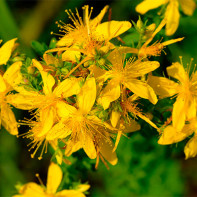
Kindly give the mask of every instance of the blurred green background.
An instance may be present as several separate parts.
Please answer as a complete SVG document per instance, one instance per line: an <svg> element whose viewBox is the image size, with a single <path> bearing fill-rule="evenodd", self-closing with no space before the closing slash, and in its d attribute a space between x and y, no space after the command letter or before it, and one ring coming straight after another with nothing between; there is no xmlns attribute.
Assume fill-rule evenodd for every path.
<svg viewBox="0 0 197 197"><path fill-rule="evenodd" d="M98 197L102 197L159 196L197 196L197 158L185 160L183 150L186 140L176 145L166 146L157 145L158 135L149 125L140 120L142 127L141 131L129 135L129 139L122 137L117 152L119 160L117 166L110 166L110 170L107 170L104 165L100 163L98 170L94 170L94 161L90 161L82 151L75 154L71 159L74 164L70 166L62 165L66 175L63 179L69 188L70 182L80 180L84 182L88 181L91 187L89 196ZM132 20L136 22L139 14L135 12L135 6L141 1L137 0L107 0L103 1L99 0L31 0L0 0L0 37L4 42L15 37L19 37L20 49L21 52L32 58L39 57L37 52L32 48L32 41L36 40L47 45L49 44L52 37L50 33L52 31L58 33L58 29L55 22L61 19L66 23L70 22L64 10L71 9L75 13L75 8L79 8L79 13L82 15L81 7L87 4L94 7L92 18L96 16L105 5L110 5L113 20ZM27 145L29 141L22 138L17 138L10 135L2 128L0 134L0 197L10 197L16 193L15 185L18 183L24 183L32 181L38 182L34 175L39 172L43 182L46 182L47 171L51 156L50 154L46 154L40 162L37 158L31 160ZM161 57L153 58L161 62L162 69L175 61L179 61L179 56L182 56L185 63L189 62L192 57L196 64L197 44L197 10L194 14L192 17L182 15L179 28L172 38L185 37L182 42L170 46L165 49L166 55L162 53ZM164 109L167 101L161 101L155 106L155 110L151 104L144 103L143 110L152 109L153 114L156 118L153 121L159 122L161 118L167 118L169 114L162 114L160 109ZM144 21L148 19L148 23L156 22L158 26L157 9L140 18ZM135 30L131 30L129 34L123 35L122 39L131 45L134 44L137 38ZM19 120L23 114L16 110L17 116ZM20 132L25 132L26 127L22 127ZM103 20L106 21L108 17L108 13ZM168 103L167 105L172 105L172 103Z"/></svg>

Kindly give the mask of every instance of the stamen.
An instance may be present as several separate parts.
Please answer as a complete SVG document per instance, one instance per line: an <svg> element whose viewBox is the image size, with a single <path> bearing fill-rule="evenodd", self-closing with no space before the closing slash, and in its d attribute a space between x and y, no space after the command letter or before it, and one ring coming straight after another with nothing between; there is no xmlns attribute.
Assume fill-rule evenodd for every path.
<svg viewBox="0 0 197 197"><path fill-rule="evenodd" d="M41 185L45 187L42 180L41 179L38 173L35 174L35 175L40 183Z"/></svg>

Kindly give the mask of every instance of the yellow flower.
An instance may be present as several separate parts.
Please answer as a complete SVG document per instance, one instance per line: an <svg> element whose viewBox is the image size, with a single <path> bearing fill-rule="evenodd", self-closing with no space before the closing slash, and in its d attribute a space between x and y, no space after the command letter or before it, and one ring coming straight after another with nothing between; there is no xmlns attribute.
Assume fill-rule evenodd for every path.
<svg viewBox="0 0 197 197"><path fill-rule="evenodd" d="M72 197L84 197L86 196L82 193L86 191L91 187L88 185L84 185L86 184L79 185L77 189L68 189L57 192L57 190L61 182L62 178L62 171L60 167L56 164L55 163L51 163L48 170L47 183L46 187L42 184L41 186L33 182L28 183L22 186L19 191L19 194L12 196L15 197ZM39 179L39 175L37 175Z"/></svg>
<svg viewBox="0 0 197 197"><path fill-rule="evenodd" d="M180 15L179 10L179 3L181 6L182 10L184 13L185 14L191 16L193 13L196 7L196 5L194 1L192 0L145 0L138 5L137 4L136 11L140 13L140 14L144 14L148 11L152 9L154 9L161 6L162 5L166 4L167 5L165 13L165 17L167 21L166 28L166 35L168 35L169 36L174 34L177 29L178 28Z"/></svg>
<svg viewBox="0 0 197 197"><path fill-rule="evenodd" d="M103 73L105 73L99 77L104 79L105 82L107 79L111 79L108 82L107 86L103 89L98 100L98 104L99 103L102 105L104 109L108 108L111 102L116 100L120 97L122 89L125 87L138 96L142 98L149 99L154 105L157 101L157 98L153 90L147 83L142 81L138 79L137 78L142 76L154 70L159 67L159 63L155 61L146 61L142 62L139 60L134 61L131 59L124 64L125 59L123 55L117 50L113 50L108 57L109 61L113 64L112 65L109 69L109 71L105 71L101 69L97 68L97 73L94 74L98 75L98 72Z"/></svg>
<svg viewBox="0 0 197 197"><path fill-rule="evenodd" d="M17 135L18 133L18 129L17 124L14 113L13 113L9 104L8 105L9 101L7 99L9 95L8 94L9 92L13 90L13 88L16 84L17 83L18 75L21 65L22 67L22 62L16 62L10 66L4 74L3 77L1 74L0 77L0 112L1 110L0 117L0 125L1 127L1 123L7 131L13 135ZM10 96L12 96L11 94Z"/></svg>
<svg viewBox="0 0 197 197"><path fill-rule="evenodd" d="M70 46L74 45L79 47L82 45L86 45L87 41L93 38L93 40L102 41L108 41L113 38L118 36L126 31L131 27L131 23L126 21L111 21L100 24L102 19L107 11L109 6L105 6L98 16L91 20L92 19L90 19L93 7L90 12L89 14L89 6L87 5L83 7L84 13L84 17L82 21L82 19L79 15L78 10L76 10L76 18L74 15L71 11L72 10L66 11L69 17L72 21L74 25L68 24L59 25L65 35L58 41L57 46Z"/></svg>
<svg viewBox="0 0 197 197"><path fill-rule="evenodd" d="M66 51L62 53L62 59L65 61L69 61L76 62L76 58L80 58L82 52L86 56L81 63L76 66L66 77L76 70L81 64L93 58L98 50L106 53L109 49L114 48L114 45L109 42L111 39L116 37L128 30L131 26L131 23L127 21L111 21L105 22L100 24L101 21L109 6L104 7L104 8L97 17L91 20L91 11L89 14L89 6L87 5L83 7L84 11L84 19L82 20L77 11L76 17L69 9L70 13L67 11L68 14L74 25L74 26L68 24L59 25L62 30L61 31L67 35L64 36L58 41L57 46L60 47L46 51L46 53L60 51Z"/></svg>
<svg viewBox="0 0 197 197"><path fill-rule="evenodd" d="M55 129L55 127L51 131L52 136L48 135L48 139L52 141L55 136L54 134L61 137L67 137L64 135L71 135L65 147L65 153L67 157L81 148L83 148L87 155L92 159L99 158L103 159L103 157L114 166L117 162L116 152L112 152L113 148L113 143L110 138L110 134L105 127L109 126L93 114L91 110L95 102L96 96L96 83L94 78L88 78L82 88L81 91L77 96L77 108L71 105L65 103L61 103L58 108L58 114L61 119L57 124Z"/></svg>
<svg viewBox="0 0 197 197"><path fill-rule="evenodd" d="M172 117L172 123L174 128L178 131L182 130L186 120L188 120L192 119L196 117L196 103L197 95L196 91L197 85L196 80L197 82L197 72L192 72L191 76L189 78L189 72L191 71L185 71L183 65L177 62L166 68L169 76L174 78L178 80L178 82L175 82L169 79L162 77L150 76L148 82L153 88L155 90L156 94L160 95L161 98L170 97L176 95L177 95L176 101L173 106Z"/></svg>
<svg viewBox="0 0 197 197"><path fill-rule="evenodd" d="M190 121L187 125L186 123L182 129L183 130L177 131L177 129L170 125L165 128L158 142L160 144L164 145L176 143L181 141L188 137L194 133L193 137L189 140L185 146L184 150L185 154L185 158L187 159L191 157L195 157L197 154L197 120L196 118L191 120Z"/></svg>
<svg viewBox="0 0 197 197"><path fill-rule="evenodd" d="M15 40L16 42L17 38L10 40L5 43L0 49L0 65L6 64L10 57L13 49L15 45Z"/></svg>
<svg viewBox="0 0 197 197"><path fill-rule="evenodd" d="M42 154L45 148L47 148L47 144L49 140L46 139L49 132L58 120L57 113L57 106L58 106L65 102L64 99L80 92L81 87L80 86L80 78L68 78L61 82L55 87L55 80L52 75L44 71L42 66L37 60L33 60L33 64L40 72L42 77L43 83L43 93L35 91L29 91L25 90L22 86L16 87L14 88L20 93L11 95L7 98L10 103L17 108L27 110L33 109L37 109L34 115L37 121L28 120L23 123L31 126L31 130L25 134L25 137L32 139L32 146L30 149L37 147L32 155L33 158L41 144L45 141L41 154L39 158L42 159Z"/></svg>

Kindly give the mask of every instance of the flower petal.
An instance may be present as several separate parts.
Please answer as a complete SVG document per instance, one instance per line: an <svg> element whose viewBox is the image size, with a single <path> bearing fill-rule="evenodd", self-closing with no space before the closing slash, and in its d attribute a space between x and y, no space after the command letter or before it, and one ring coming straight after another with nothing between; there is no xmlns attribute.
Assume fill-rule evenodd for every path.
<svg viewBox="0 0 197 197"><path fill-rule="evenodd" d="M82 143L81 141L84 150L90 159L95 159L97 155L97 154L94 143L92 138L86 131L82 131L82 133L80 139L82 139Z"/></svg>
<svg viewBox="0 0 197 197"><path fill-rule="evenodd" d="M156 69L160 66L159 62L155 61L146 61L142 62L136 61L133 63L129 63L128 61L125 67L127 68L127 72L129 72L129 76L132 72L132 78L136 78L137 77L142 76Z"/></svg>
<svg viewBox="0 0 197 197"><path fill-rule="evenodd" d="M107 139L101 136L100 140L98 140L98 144L99 150L102 155L110 164L115 165L117 164L118 160L116 153L117 152L113 152L114 146L113 142L109 139Z"/></svg>
<svg viewBox="0 0 197 197"><path fill-rule="evenodd" d="M34 109L39 107L42 103L44 98L43 99L43 95L41 95L34 93L36 94L30 95L32 94L27 95L19 94L10 94L6 96L6 101L10 104L19 109L26 110Z"/></svg>
<svg viewBox="0 0 197 197"><path fill-rule="evenodd" d="M48 170L47 181L47 193L50 194L55 194L59 185L60 185L62 178L62 171L60 167L56 164L55 163L51 163Z"/></svg>
<svg viewBox="0 0 197 197"><path fill-rule="evenodd" d="M184 65L179 64L181 63L175 62L177 63L173 63L171 66L167 67L167 71L168 75L176 79L178 79L181 83L185 83L184 82L188 77L188 76L183 66Z"/></svg>
<svg viewBox="0 0 197 197"><path fill-rule="evenodd" d="M13 135L17 135L18 134L18 130L17 123L15 116L13 112L8 104L5 104L1 105L1 118L2 124L7 131L11 134Z"/></svg>
<svg viewBox="0 0 197 197"><path fill-rule="evenodd" d="M3 76L3 77L6 81L8 83L12 86L14 86L20 83L21 79L22 79L22 75L21 74L20 69L22 65L22 62L20 61L13 63L6 71Z"/></svg>
<svg viewBox="0 0 197 197"><path fill-rule="evenodd" d="M179 1L181 5L181 7L184 13L185 14L190 16L193 15L194 12L196 8L196 4L195 1L191 0L186 0L188 1L183 0L179 0Z"/></svg>
<svg viewBox="0 0 197 197"><path fill-rule="evenodd" d="M40 111L40 121L42 125L41 130L40 129L39 133L36 134L36 137L41 137L48 133L49 131L52 127L54 123L55 116L54 112L55 114L55 112L54 108L49 106L48 108L45 108Z"/></svg>
<svg viewBox="0 0 197 197"><path fill-rule="evenodd" d="M186 117L186 112L185 107L186 109L186 103L184 98L180 96L178 96L175 103L174 102L172 114L172 118L173 128L174 126L177 130L178 131L182 130L183 127L185 123Z"/></svg>
<svg viewBox="0 0 197 197"><path fill-rule="evenodd" d="M195 157L197 154L197 137L196 135L190 139L186 145L184 149L185 157L185 159L192 158L190 157Z"/></svg>
<svg viewBox="0 0 197 197"><path fill-rule="evenodd" d="M75 49L79 49L80 48L75 46L74 48L73 46L69 49L74 49L71 51L72 50L68 50L64 52L63 51L62 57L62 61L66 61L77 62L77 60L80 60L81 56L81 52L77 51L75 51Z"/></svg>
<svg viewBox="0 0 197 197"><path fill-rule="evenodd" d="M101 93L99 99L98 98L98 103L102 105L104 109L104 110L108 108L109 108L110 103L116 100L120 97L120 86L118 82L114 79L113 79L109 81L107 85Z"/></svg>
<svg viewBox="0 0 197 197"><path fill-rule="evenodd" d="M179 4L177 0L172 0L174 1L170 1L166 9L165 16L166 20L167 18L166 27L166 35L169 36L173 35L176 31L178 27L179 23L180 14L179 11Z"/></svg>
<svg viewBox="0 0 197 197"><path fill-rule="evenodd" d="M108 79L105 79L105 75L107 71L96 66L97 65L92 65L88 68L90 71L92 75L93 73L94 78L100 83L104 82L104 81Z"/></svg>
<svg viewBox="0 0 197 197"><path fill-rule="evenodd" d="M0 48L0 65L5 64L6 64L10 57L15 44L15 41L18 39L16 38L13 39L8 41Z"/></svg>
<svg viewBox="0 0 197 197"><path fill-rule="evenodd" d="M81 90L80 83L81 79L79 78L68 78L63 81L55 88L53 92L57 97L61 97L63 96L65 98L69 97L73 95L79 94L80 90Z"/></svg>
<svg viewBox="0 0 197 197"><path fill-rule="evenodd" d="M56 109L57 113L60 118L67 118L72 114L73 114L78 110L73 106L68 104L62 101L60 101L56 103Z"/></svg>
<svg viewBox="0 0 197 197"><path fill-rule="evenodd" d="M0 74L0 92L5 92L7 88L6 84L2 76Z"/></svg>
<svg viewBox="0 0 197 197"><path fill-rule="evenodd" d="M19 196L21 197L44 197L45 195L44 189L42 187L35 183L31 182L27 184L26 184L23 186L21 188L19 192L21 194L23 194Z"/></svg>
<svg viewBox="0 0 197 197"><path fill-rule="evenodd" d="M141 14L144 14L148 11L152 9L154 9L168 2L170 0L155 0L157 1L153 0L144 0L144 1L137 5L136 10L138 12Z"/></svg>
<svg viewBox="0 0 197 197"><path fill-rule="evenodd" d="M159 144L166 145L176 143L183 140L188 136L187 131L186 133L182 132L178 132L173 126L167 126L164 130L158 142Z"/></svg>
<svg viewBox="0 0 197 197"><path fill-rule="evenodd" d="M120 127L120 129L125 133L129 133L137 131L141 129L141 125L139 123L132 119L130 119L128 124L126 123L122 124L121 122Z"/></svg>
<svg viewBox="0 0 197 197"><path fill-rule="evenodd" d="M153 89L146 83L136 79L130 79L132 80L128 80L128 81L123 83L127 88L137 95L142 98L148 99L150 99L148 100L154 104L158 103L157 102L157 97Z"/></svg>
<svg viewBox="0 0 197 197"><path fill-rule="evenodd" d="M196 116L196 111L197 113L196 109L197 105L196 104L196 99L195 98L191 98L191 99L188 103L187 112L186 110L186 115L188 120L194 119Z"/></svg>
<svg viewBox="0 0 197 197"><path fill-rule="evenodd" d="M170 97L178 93L178 88L179 84L174 82L174 81L168 79L163 77L149 76L148 77L148 84L154 89L155 93L161 97L161 98Z"/></svg>
<svg viewBox="0 0 197 197"><path fill-rule="evenodd" d="M91 109L93 106L95 102L96 96L96 85L95 78L88 78L85 83L81 89L81 92L79 93L77 98L78 106L80 110L84 114L88 114L88 113Z"/></svg>
<svg viewBox="0 0 197 197"><path fill-rule="evenodd" d="M44 87L43 86L43 91L45 94L46 95L52 93L52 88L54 85L55 84L55 80L52 75L51 75L47 72L43 71L43 67L42 66L37 60L33 59L32 62L35 67L40 71L43 81Z"/></svg>
<svg viewBox="0 0 197 197"><path fill-rule="evenodd" d="M101 11L94 19L90 20L90 25L95 26L96 26L101 23L101 22L109 7L107 4Z"/></svg>
<svg viewBox="0 0 197 197"><path fill-rule="evenodd" d="M81 141L77 140L79 141L75 142L73 140L69 140L66 144L65 149L65 155L69 157L72 153L77 151L82 148L82 146Z"/></svg>
<svg viewBox="0 0 197 197"><path fill-rule="evenodd" d="M61 139L65 138L71 134L72 132L73 131L69 129L66 124L63 123L65 122L60 120L59 122L52 127L49 131L46 136L46 140L47 140L51 141L49 140Z"/></svg>
<svg viewBox="0 0 197 197"><path fill-rule="evenodd" d="M82 192L75 190L63 190L59 192L54 196L59 197L85 197L85 196Z"/></svg>
<svg viewBox="0 0 197 197"><path fill-rule="evenodd" d="M120 118L120 114L121 116L120 112L119 112L112 110L110 118L111 123L114 128L116 127L118 122Z"/></svg>
<svg viewBox="0 0 197 197"><path fill-rule="evenodd" d="M116 37L125 32L129 29L131 28L131 23L127 21L108 21L110 22L105 22L101 24L98 25L95 32L94 31L95 35L94 35L98 40L103 41L107 40L108 41L115 37Z"/></svg>

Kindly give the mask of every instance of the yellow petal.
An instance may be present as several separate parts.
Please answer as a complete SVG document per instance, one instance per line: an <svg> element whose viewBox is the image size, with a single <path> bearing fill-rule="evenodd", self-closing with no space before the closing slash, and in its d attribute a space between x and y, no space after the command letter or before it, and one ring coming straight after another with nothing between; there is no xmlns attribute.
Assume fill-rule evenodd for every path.
<svg viewBox="0 0 197 197"><path fill-rule="evenodd" d="M77 46L73 46L69 48L74 50L70 51L72 50L68 50L64 52L63 51L62 57L62 61L66 61L77 62L77 60L80 60L81 56L81 52L77 51L75 51L75 49L79 49L79 47Z"/></svg>
<svg viewBox="0 0 197 197"><path fill-rule="evenodd" d="M153 127L159 131L159 129L149 118L144 115L140 113L137 113L137 117L138 116L149 124Z"/></svg>
<svg viewBox="0 0 197 197"><path fill-rule="evenodd" d="M107 40L108 41L113 38L116 37L125 32L129 29L131 28L131 23L127 21L108 21L110 22L105 22L101 24L98 25L95 32L95 35L94 35L98 40L103 41Z"/></svg>
<svg viewBox="0 0 197 197"><path fill-rule="evenodd" d="M32 182L31 182L27 184L26 184L23 186L22 187L19 192L21 195L22 193L21 197L45 197L45 193L43 188L37 184Z"/></svg>
<svg viewBox="0 0 197 197"><path fill-rule="evenodd" d="M132 119L130 119L128 124L126 123L122 123L120 124L120 128L118 129L120 129L125 133L129 133L137 131L141 129L141 127L139 123Z"/></svg>
<svg viewBox="0 0 197 197"><path fill-rule="evenodd" d="M134 93L140 97L142 98L149 99L149 101L153 103L154 104L158 103L157 102L157 97L153 89L146 83L136 79L130 79L132 80L128 80L128 81L123 83L124 85Z"/></svg>
<svg viewBox="0 0 197 197"><path fill-rule="evenodd" d="M182 130L183 127L185 123L186 117L185 104L186 106L185 99L183 97L179 96L178 96L175 103L174 102L172 114L172 118L173 128L174 126L177 130L178 131Z"/></svg>
<svg viewBox="0 0 197 197"><path fill-rule="evenodd" d="M74 95L79 94L79 93L81 89L80 84L81 79L79 78L68 78L63 81L54 89L53 93L58 97L62 97L66 98L71 96Z"/></svg>
<svg viewBox="0 0 197 197"><path fill-rule="evenodd" d="M98 103L102 105L104 109L104 110L108 108L109 108L110 103L116 100L120 97L120 86L118 82L115 80L113 79L109 81L107 85L102 92L101 92L99 100L98 98Z"/></svg>
<svg viewBox="0 0 197 197"><path fill-rule="evenodd" d="M184 13L185 14L190 16L193 15L194 12L196 8L196 4L195 1L191 0L179 0L179 1L181 5L181 7Z"/></svg>
<svg viewBox="0 0 197 197"><path fill-rule="evenodd" d="M88 69L92 72L90 73L93 74L94 78L99 82L104 82L105 80L105 78L104 77L107 71L102 69L95 65L91 65Z"/></svg>
<svg viewBox="0 0 197 197"><path fill-rule="evenodd" d="M188 120L194 119L196 116L196 109L197 105L196 104L196 100L193 98L191 98L191 101L189 101L187 110L186 115Z"/></svg>
<svg viewBox="0 0 197 197"><path fill-rule="evenodd" d="M169 40L161 43L164 47L165 46L178 42L182 41L184 38L183 36L182 38L172 39Z"/></svg>
<svg viewBox="0 0 197 197"><path fill-rule="evenodd" d="M168 5L165 13L165 18L167 19L166 26L166 35L169 36L173 35L176 31L178 27L179 23L180 14L179 13L179 4L177 0L171 0Z"/></svg>
<svg viewBox="0 0 197 197"><path fill-rule="evenodd" d="M152 9L154 9L168 2L170 0L155 0L157 1L153 0L144 0L144 1L137 5L136 10L138 12L141 14L144 14L148 11Z"/></svg>
<svg viewBox="0 0 197 197"><path fill-rule="evenodd" d="M14 46L15 44L15 40L16 42L17 38L10 40L5 43L0 49L0 65L5 64L6 64L10 57Z"/></svg>
<svg viewBox="0 0 197 197"><path fill-rule="evenodd" d="M43 81L44 87L43 86L43 91L45 94L46 95L50 94L51 92L52 94L52 87L53 87L55 83L55 78L54 80L53 76L46 72L42 71L39 73L41 73Z"/></svg>
<svg viewBox="0 0 197 197"><path fill-rule="evenodd" d="M158 32L162 31L161 30L166 24L167 19L164 18L159 25L155 30L147 41L143 44L142 48L145 47L151 42Z"/></svg>
<svg viewBox="0 0 197 197"><path fill-rule="evenodd" d="M67 34L61 38L56 44L57 47L65 46L69 46L73 44L74 40L74 38L70 35L68 34L67 36Z"/></svg>
<svg viewBox="0 0 197 197"><path fill-rule="evenodd" d="M85 196L82 192L75 190L63 190L59 192L54 196L59 197L85 197Z"/></svg>
<svg viewBox="0 0 197 197"><path fill-rule="evenodd" d="M78 110L73 106L68 104L62 101L58 102L56 104L56 109L57 113L60 118L67 118L72 114L73 114Z"/></svg>
<svg viewBox="0 0 197 197"><path fill-rule="evenodd" d="M49 132L49 131L52 127L54 123L55 114L53 113L55 113L54 108L49 106L48 108L45 108L41 110L40 115L40 119L42 126L41 130L39 132L36 136L39 137L43 136Z"/></svg>
<svg viewBox="0 0 197 197"><path fill-rule="evenodd" d="M96 96L96 85L95 78L88 78L85 83L81 89L81 92L79 93L77 98L78 106L80 110L83 114L88 114L88 113L91 109L93 106L95 102Z"/></svg>
<svg viewBox="0 0 197 197"><path fill-rule="evenodd" d="M18 61L20 62L16 62L11 65L6 71L3 76L4 79L12 86L14 86L21 81L22 77L20 70L21 66L22 66L22 62Z"/></svg>
<svg viewBox="0 0 197 197"><path fill-rule="evenodd" d="M57 148L55 150L55 156L57 163L57 164L61 165L63 160L63 154L61 150ZM50 142L50 144L51 144L51 143Z"/></svg>
<svg viewBox="0 0 197 197"><path fill-rule="evenodd" d="M51 163L48 170L47 181L47 193L51 194L55 194L59 185L60 185L62 178L62 171L60 167L56 164L55 163Z"/></svg>
<svg viewBox="0 0 197 197"><path fill-rule="evenodd" d="M117 157L116 152L113 152L114 147L113 142L109 139L107 139L103 137L102 136L98 142L98 144L99 150L102 155L110 164L115 165L116 165L118 161Z"/></svg>
<svg viewBox="0 0 197 197"><path fill-rule="evenodd" d="M160 66L159 62L155 61L147 61L141 62L137 61L133 63L129 63L129 61L126 65L127 71L131 73L128 74L132 73L132 78L136 78L137 77L142 76L156 69Z"/></svg>
<svg viewBox="0 0 197 197"><path fill-rule="evenodd" d="M148 84L154 89L155 93L161 97L161 98L170 97L178 93L178 90L179 84L174 82L174 81L168 79L163 77L149 76L148 79Z"/></svg>
<svg viewBox="0 0 197 197"><path fill-rule="evenodd" d="M50 141L50 140L61 139L65 138L71 134L72 132L73 131L69 129L66 124L65 125L63 121L60 121L52 127L48 132L46 138L46 139Z"/></svg>
<svg viewBox="0 0 197 197"><path fill-rule="evenodd" d="M40 71L42 77L43 83L44 84L43 91L45 94L46 95L52 93L52 87L53 87L55 83L55 78L54 80L53 76L48 73L44 71L43 72L43 68L42 66L37 60L33 59L32 62L35 67Z"/></svg>
<svg viewBox="0 0 197 197"><path fill-rule="evenodd" d="M79 139L76 143L73 141L69 140L66 144L65 153L65 155L69 157L72 153L77 151L82 148L81 140L80 142Z"/></svg>
<svg viewBox="0 0 197 197"><path fill-rule="evenodd" d="M59 59L51 55L45 53L43 56L43 58L47 65L53 65L58 66L58 65L60 61Z"/></svg>
<svg viewBox="0 0 197 197"><path fill-rule="evenodd" d="M0 74L0 92L5 92L7 88L6 84L2 76Z"/></svg>
<svg viewBox="0 0 197 197"><path fill-rule="evenodd" d="M34 109L39 107L43 102L43 95L36 95L38 94L32 95L15 94L10 94L6 96L6 98L7 102L14 106L15 107L19 109L26 110Z"/></svg>
<svg viewBox="0 0 197 197"><path fill-rule="evenodd" d="M43 67L41 63L35 59L32 60L33 66L35 66L39 71L43 71Z"/></svg>
<svg viewBox="0 0 197 197"><path fill-rule="evenodd" d="M86 153L90 159L95 159L97 155L94 143L92 137L87 133L85 132L87 131L82 131L83 134L80 135L83 135L82 140L83 148Z"/></svg>
<svg viewBox="0 0 197 197"><path fill-rule="evenodd" d="M116 151L118 145L121 137L122 135L122 131L120 129L117 134L117 135L114 147L112 151L114 151L112 152Z"/></svg>
<svg viewBox="0 0 197 197"><path fill-rule="evenodd" d="M114 111L111 112L110 120L113 127L117 127L116 126L120 118L120 112Z"/></svg>
<svg viewBox="0 0 197 197"><path fill-rule="evenodd" d="M173 63L171 66L167 67L167 71L168 75L176 79L178 79L181 83L185 83L184 82L188 77L188 76L184 68L180 63L176 62L177 63Z"/></svg>
<svg viewBox="0 0 197 197"><path fill-rule="evenodd" d="M124 51L121 47L120 51L119 49L115 49L109 54L108 59L111 63L115 69L120 70L123 68L123 60L125 56Z"/></svg>
<svg viewBox="0 0 197 197"><path fill-rule="evenodd" d="M18 133L18 129L16 120L15 116L10 107L8 104L5 104L1 105L1 118L2 124L7 131L11 134L13 135L17 135Z"/></svg>
<svg viewBox="0 0 197 197"><path fill-rule="evenodd" d="M109 7L107 4L101 11L94 19L90 20L90 24L93 26L97 26L102 20Z"/></svg>
<svg viewBox="0 0 197 197"><path fill-rule="evenodd" d="M90 185L85 184L81 184L77 186L77 191L83 192L87 191L90 187Z"/></svg>
<svg viewBox="0 0 197 197"><path fill-rule="evenodd" d="M197 137L196 135L190 139L186 145L184 149L185 157L185 159L192 158L190 157L195 157L197 154Z"/></svg>
<svg viewBox="0 0 197 197"><path fill-rule="evenodd" d="M188 134L183 132L179 132L172 126L167 126L164 130L158 142L159 144L166 145L176 143L185 139L188 135Z"/></svg>

